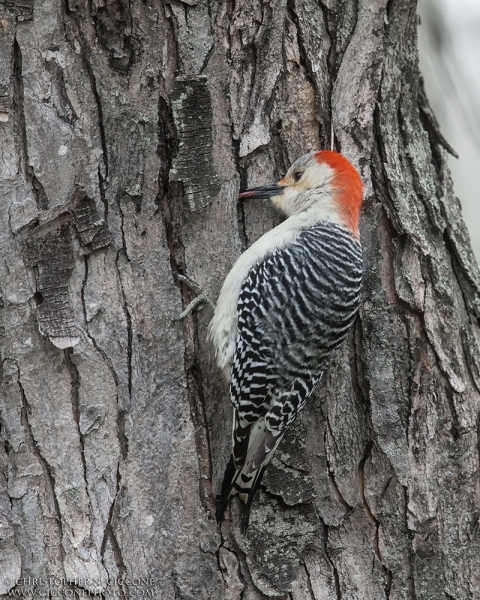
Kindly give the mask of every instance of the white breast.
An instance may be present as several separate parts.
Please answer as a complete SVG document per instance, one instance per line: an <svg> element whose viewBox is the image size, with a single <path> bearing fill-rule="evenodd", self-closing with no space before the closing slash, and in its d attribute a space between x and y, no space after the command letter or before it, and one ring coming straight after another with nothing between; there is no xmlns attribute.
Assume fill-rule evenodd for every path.
<svg viewBox="0 0 480 600"><path fill-rule="evenodd" d="M314 225L322 220L337 221L338 216L325 215L323 211L313 207L308 210L290 217L278 226L265 234L241 255L229 273L221 289L213 319L209 326L209 337L212 341L216 351L217 363L224 372L228 380L230 380L230 370L236 342L237 332L237 307L238 299L242 285L250 270L256 263L277 249L284 247L293 242L303 229Z"/></svg>

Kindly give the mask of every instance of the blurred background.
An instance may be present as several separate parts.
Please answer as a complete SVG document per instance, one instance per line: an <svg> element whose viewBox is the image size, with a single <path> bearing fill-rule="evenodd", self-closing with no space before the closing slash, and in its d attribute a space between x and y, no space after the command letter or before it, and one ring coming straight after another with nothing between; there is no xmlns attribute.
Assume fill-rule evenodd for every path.
<svg viewBox="0 0 480 600"><path fill-rule="evenodd" d="M441 128L442 134L459 155L458 159L448 156L453 179L455 192L462 204L464 217L470 232L473 249L480 263L480 54L480 0L418 0L418 13L420 17L419 32L420 67L424 77L427 95Z"/></svg>

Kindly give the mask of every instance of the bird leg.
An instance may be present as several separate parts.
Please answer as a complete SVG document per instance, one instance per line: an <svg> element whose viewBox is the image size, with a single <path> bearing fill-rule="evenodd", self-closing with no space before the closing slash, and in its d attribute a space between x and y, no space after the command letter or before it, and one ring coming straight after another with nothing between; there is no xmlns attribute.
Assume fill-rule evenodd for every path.
<svg viewBox="0 0 480 600"><path fill-rule="evenodd" d="M192 279L181 274L177 274L176 276L178 280L184 283L198 295L188 304L188 305L179 316L174 319L174 321L179 321L185 318L196 307L201 304L205 302L215 311L216 305L209 296L204 287L202 286Z"/></svg>

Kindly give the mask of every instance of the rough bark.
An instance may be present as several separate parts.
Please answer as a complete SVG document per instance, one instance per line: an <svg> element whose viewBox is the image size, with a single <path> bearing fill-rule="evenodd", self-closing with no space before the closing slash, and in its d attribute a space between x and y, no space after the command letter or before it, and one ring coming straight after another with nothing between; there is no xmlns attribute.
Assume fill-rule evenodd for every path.
<svg viewBox="0 0 480 600"><path fill-rule="evenodd" d="M125 576L155 580L139 586L155 598L257 600L270 596L301 600L480 598L479 484L480 342L480 279L447 168L443 140L420 87L416 43L416 4L414 0L249 0L242 2L211 0L42 0L0 0L0 240L2 372L0 470L0 594L32 585L28 578L57 577L71 593L128 594L136 587ZM231 413L227 390L205 336L211 312L207 306L178 323L174 320L193 295L175 276L184 273L206 286L213 297L240 252L280 220L268 203L236 203L239 187L274 182L300 154L332 144L360 169L367 189L361 227L366 269L361 312L347 344L341 348L317 392L286 437L264 480L265 488L254 501L248 534L240 533L237 501L220 529L212 519L230 443Z"/></svg>

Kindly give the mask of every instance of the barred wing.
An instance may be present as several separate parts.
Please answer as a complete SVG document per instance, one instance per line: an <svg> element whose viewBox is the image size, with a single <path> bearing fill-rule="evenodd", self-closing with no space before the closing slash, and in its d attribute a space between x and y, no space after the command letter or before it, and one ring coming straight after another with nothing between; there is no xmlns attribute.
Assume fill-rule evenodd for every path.
<svg viewBox="0 0 480 600"><path fill-rule="evenodd" d="M238 330L237 345L232 366L231 399L238 412L238 422L243 428L264 416L269 430L282 430L291 423L311 392L337 346L342 342L353 322L358 308L362 271L361 244L349 231L333 223L324 223L304 230L292 245L277 250L252 268L243 284L238 303Z"/></svg>

